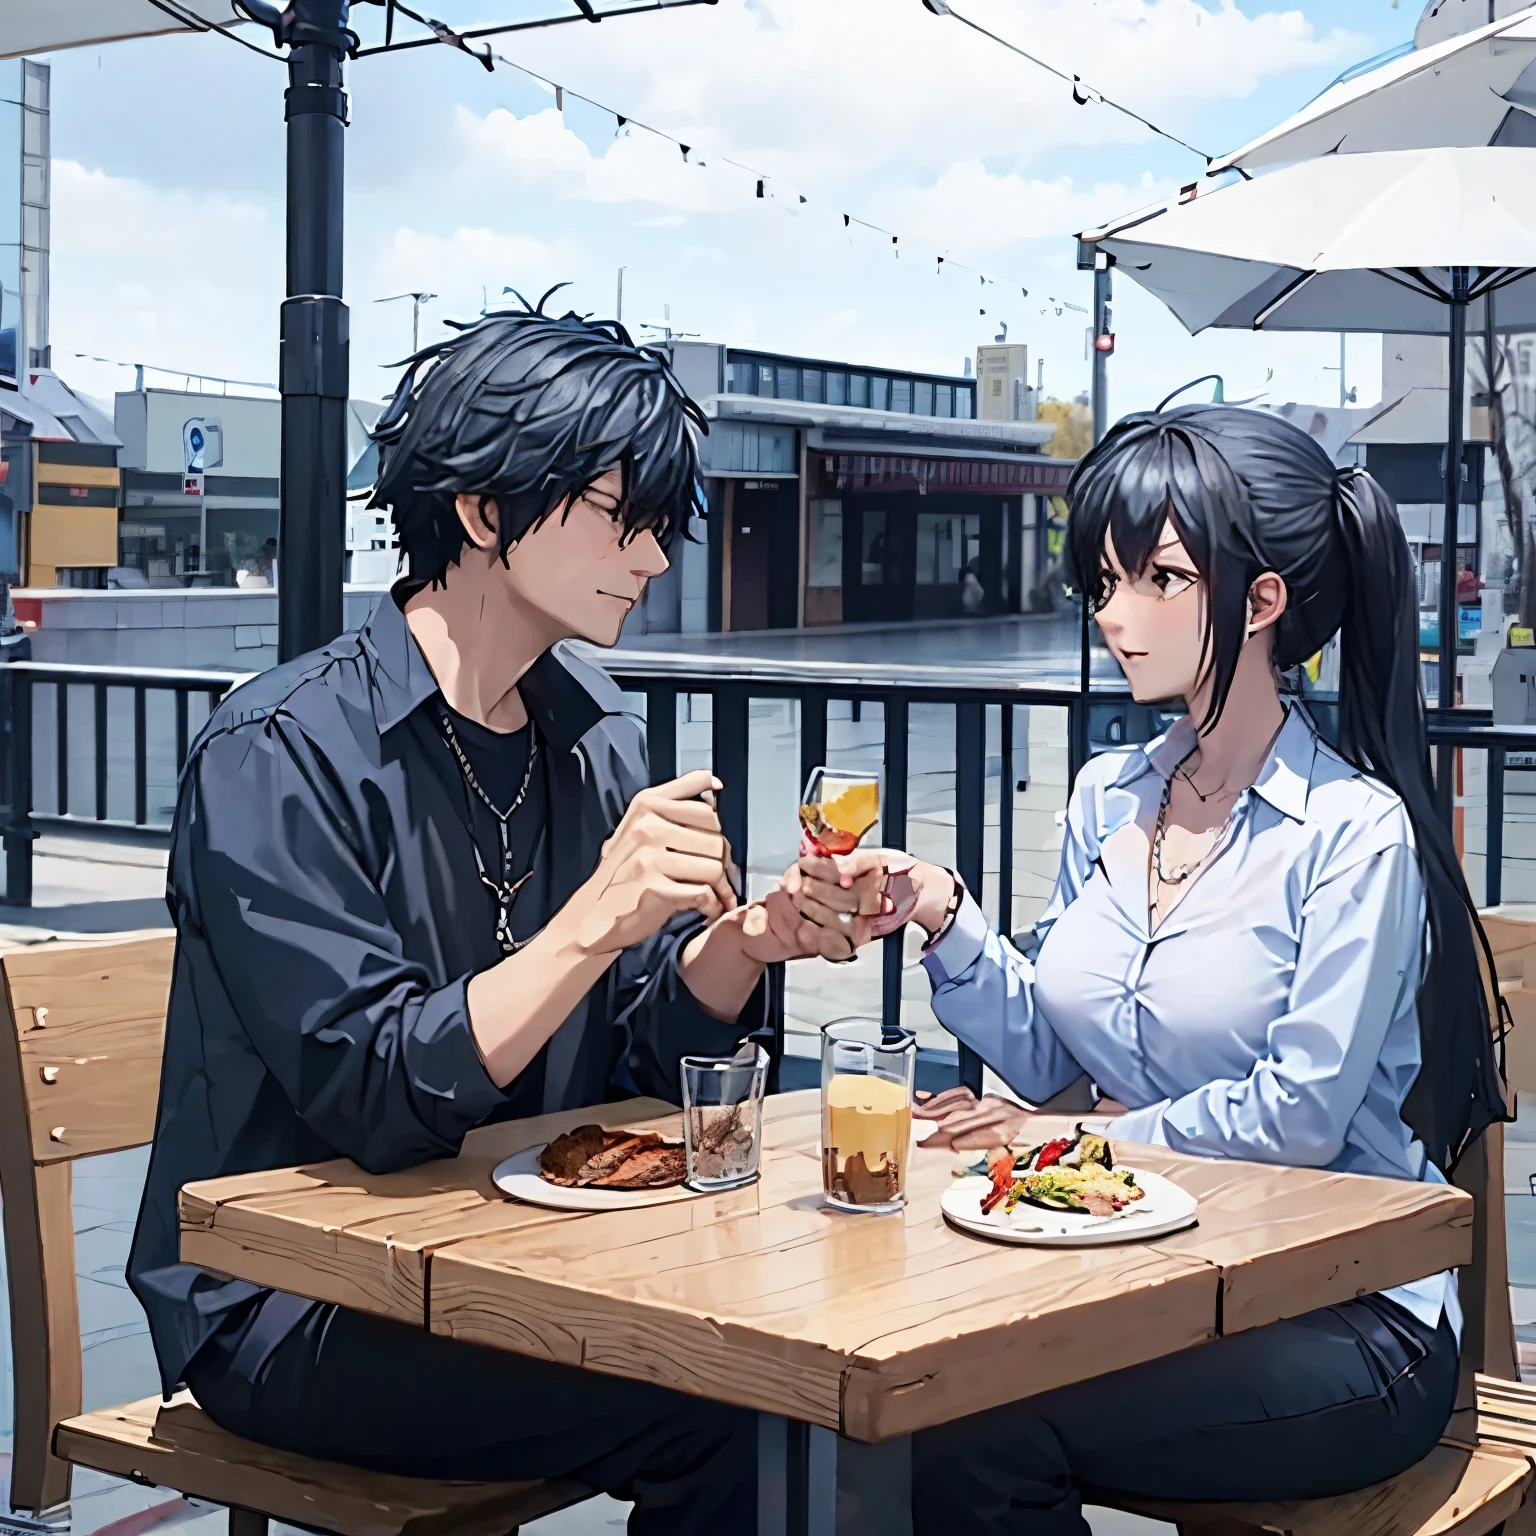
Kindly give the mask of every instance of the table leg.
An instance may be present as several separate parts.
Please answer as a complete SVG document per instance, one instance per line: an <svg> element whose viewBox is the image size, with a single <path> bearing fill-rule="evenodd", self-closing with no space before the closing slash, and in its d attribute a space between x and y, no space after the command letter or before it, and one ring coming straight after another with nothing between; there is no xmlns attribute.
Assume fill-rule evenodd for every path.
<svg viewBox="0 0 1536 1536"><path fill-rule="evenodd" d="M759 1415L758 1462L758 1536L910 1536L911 1450L907 1436L875 1446L849 1440L828 1429L765 1413Z"/></svg>

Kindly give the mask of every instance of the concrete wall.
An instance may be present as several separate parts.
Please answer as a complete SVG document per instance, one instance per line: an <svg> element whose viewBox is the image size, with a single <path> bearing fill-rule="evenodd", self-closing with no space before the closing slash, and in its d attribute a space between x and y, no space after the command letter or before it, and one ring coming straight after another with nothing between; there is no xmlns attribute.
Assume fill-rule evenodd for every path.
<svg viewBox="0 0 1536 1536"><path fill-rule="evenodd" d="M107 665L257 671L277 664L277 597L271 590L203 589L103 592L56 589L16 589L13 594L19 619L36 619L32 650L34 660L85 666ZM345 594L345 620L349 628L359 627L371 614L384 589L348 587Z"/></svg>

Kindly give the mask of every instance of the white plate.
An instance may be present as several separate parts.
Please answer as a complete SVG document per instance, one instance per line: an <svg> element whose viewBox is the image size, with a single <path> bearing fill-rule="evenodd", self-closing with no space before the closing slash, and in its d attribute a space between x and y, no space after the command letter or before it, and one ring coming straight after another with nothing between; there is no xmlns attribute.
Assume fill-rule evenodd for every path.
<svg viewBox="0 0 1536 1536"><path fill-rule="evenodd" d="M1009 1215L1000 1209L983 1215L980 1204L992 1185L986 1176L970 1175L955 1179L940 1199L944 1216L961 1229L1006 1242L1042 1246L1085 1246L1144 1240L1187 1228L1196 1222L1197 1199L1161 1175L1129 1169L1145 1192L1144 1198L1114 1216L1100 1217L1085 1213L1057 1212L1020 1202Z"/></svg>
<svg viewBox="0 0 1536 1536"><path fill-rule="evenodd" d="M545 1145L527 1149L505 1160L494 1169L491 1180L506 1194L520 1201L552 1209L589 1212L639 1208L701 1197L702 1192L681 1185L649 1190L628 1190L559 1186L546 1181L539 1172L539 1159Z"/></svg>

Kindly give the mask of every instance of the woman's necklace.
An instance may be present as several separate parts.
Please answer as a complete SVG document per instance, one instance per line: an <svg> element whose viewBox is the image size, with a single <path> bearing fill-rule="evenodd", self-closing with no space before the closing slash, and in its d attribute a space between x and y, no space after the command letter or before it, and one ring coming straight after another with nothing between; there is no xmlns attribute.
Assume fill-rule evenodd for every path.
<svg viewBox="0 0 1536 1536"><path fill-rule="evenodd" d="M1164 870L1163 852L1173 780L1172 775L1164 783L1153 842L1153 865L1157 881L1162 885L1180 885L1190 879L1204 864L1223 840L1237 807L1236 799L1224 823L1207 849L1198 859L1177 865L1171 872ZM1208 797L1201 796L1202 802Z"/></svg>
<svg viewBox="0 0 1536 1536"><path fill-rule="evenodd" d="M497 899L496 937L505 955L514 954L529 941L515 938L511 926L511 914L517 895L533 874L532 868L514 881L512 877L512 853L510 835L510 819L524 803L530 784L538 750L537 732L530 726L528 759L520 787L514 800L505 811L498 809L481 786L461 745L446 709L440 717L444 736L456 759L466 785L490 811L498 823L501 860L501 880L492 880L487 871L471 824L468 829L480 881Z"/></svg>

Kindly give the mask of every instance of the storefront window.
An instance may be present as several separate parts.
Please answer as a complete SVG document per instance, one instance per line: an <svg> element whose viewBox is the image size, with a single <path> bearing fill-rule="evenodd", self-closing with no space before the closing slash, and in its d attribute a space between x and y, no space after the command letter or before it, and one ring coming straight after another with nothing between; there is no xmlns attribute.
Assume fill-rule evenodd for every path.
<svg viewBox="0 0 1536 1536"><path fill-rule="evenodd" d="M887 538L887 513L883 511L865 511L862 519L861 584L865 587L883 585L886 578Z"/></svg>
<svg viewBox="0 0 1536 1536"><path fill-rule="evenodd" d="M891 381L891 399L890 408L893 412L904 413L912 413L912 382L907 379L896 379Z"/></svg>
<svg viewBox="0 0 1536 1536"><path fill-rule="evenodd" d="M918 585L936 585L957 584L965 567L980 556L981 522L979 514L954 515L950 514L919 513L917 518L916 581Z"/></svg>
<svg viewBox="0 0 1536 1536"><path fill-rule="evenodd" d="M762 364L759 368L759 387L757 393L762 396L772 397L775 393L775 371L772 364Z"/></svg>
<svg viewBox="0 0 1536 1536"><path fill-rule="evenodd" d="M826 381L826 404L840 406L848 403L848 375L838 372L828 372L825 377Z"/></svg>
<svg viewBox="0 0 1536 1536"><path fill-rule="evenodd" d="M813 588L840 588L843 580L843 523L842 502L837 499L817 499L811 501L809 507L809 533L807 575L807 586Z"/></svg>
<svg viewBox="0 0 1536 1536"><path fill-rule="evenodd" d="M805 368L801 375L801 400L813 403L823 403L823 375L820 369Z"/></svg>
<svg viewBox="0 0 1536 1536"><path fill-rule="evenodd" d="M973 389L965 387L955 389L955 417L962 419L970 419L973 414Z"/></svg>
<svg viewBox="0 0 1536 1536"><path fill-rule="evenodd" d="M939 417L948 418L954 414L953 407L953 397L955 392L952 385L942 384L936 387L936 401L934 414Z"/></svg>
<svg viewBox="0 0 1536 1536"><path fill-rule="evenodd" d="M931 381L918 381L915 386L915 413L921 416L932 416L934 412L934 387Z"/></svg>
<svg viewBox="0 0 1536 1536"><path fill-rule="evenodd" d="M890 410L890 380L879 377L870 379L870 395L869 404L871 408L879 410Z"/></svg>
<svg viewBox="0 0 1536 1536"><path fill-rule="evenodd" d="M800 395L800 369L781 364L777 367L777 397L783 399L798 399Z"/></svg>
<svg viewBox="0 0 1536 1536"><path fill-rule="evenodd" d="M857 374L849 375L849 383L848 404L858 407L866 407L871 404L870 395L870 379L866 376Z"/></svg>

